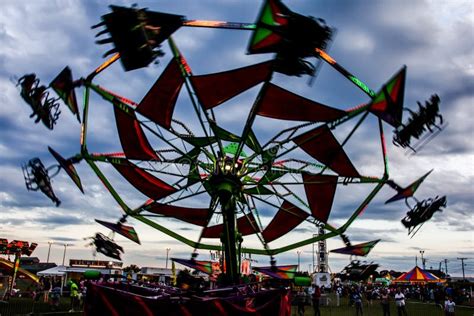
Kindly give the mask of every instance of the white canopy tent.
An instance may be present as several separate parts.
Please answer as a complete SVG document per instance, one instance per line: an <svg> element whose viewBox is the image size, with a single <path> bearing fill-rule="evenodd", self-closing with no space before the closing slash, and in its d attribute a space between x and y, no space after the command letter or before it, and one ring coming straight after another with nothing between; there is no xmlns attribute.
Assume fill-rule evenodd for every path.
<svg viewBox="0 0 474 316"><path fill-rule="evenodd" d="M39 272L36 274L40 277L60 277L61 279L61 296L63 292L63 288L65 284L66 278L66 267L64 266L57 266Z"/></svg>
<svg viewBox="0 0 474 316"><path fill-rule="evenodd" d="M36 274L41 277L42 276L55 276L64 277L66 274L66 267L64 266L57 266L41 271Z"/></svg>

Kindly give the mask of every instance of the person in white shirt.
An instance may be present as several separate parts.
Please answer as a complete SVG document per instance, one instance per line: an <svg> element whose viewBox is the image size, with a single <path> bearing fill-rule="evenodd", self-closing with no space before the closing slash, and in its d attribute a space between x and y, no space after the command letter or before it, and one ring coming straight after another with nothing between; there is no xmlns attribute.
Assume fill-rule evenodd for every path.
<svg viewBox="0 0 474 316"><path fill-rule="evenodd" d="M445 302L444 306L445 314L447 316L454 316L455 314L455 303L450 296L449 296Z"/></svg>
<svg viewBox="0 0 474 316"><path fill-rule="evenodd" d="M397 309L398 315L399 316L403 316L401 315L407 316L407 312L405 306L405 295L402 293L400 288L398 288L396 293L395 296L395 301Z"/></svg>
<svg viewBox="0 0 474 316"><path fill-rule="evenodd" d="M340 304L340 298L342 295L342 288L339 284L336 289L336 304L339 308Z"/></svg>

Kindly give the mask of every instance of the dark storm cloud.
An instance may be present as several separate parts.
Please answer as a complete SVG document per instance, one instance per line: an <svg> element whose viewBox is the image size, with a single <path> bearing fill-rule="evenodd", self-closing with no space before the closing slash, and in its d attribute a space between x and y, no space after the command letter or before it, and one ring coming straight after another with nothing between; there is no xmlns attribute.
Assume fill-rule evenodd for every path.
<svg viewBox="0 0 474 316"><path fill-rule="evenodd" d="M430 250L426 248L414 247L409 247L409 249L412 249L417 251L422 250Z"/></svg>
<svg viewBox="0 0 474 316"><path fill-rule="evenodd" d="M292 232L299 233L309 234L310 233L314 233L314 227L313 229L309 228L296 228L292 230Z"/></svg>
<svg viewBox="0 0 474 316"><path fill-rule="evenodd" d="M414 258L414 256L402 256L386 255L382 257L385 261L394 261L405 262L412 261Z"/></svg>
<svg viewBox="0 0 474 316"><path fill-rule="evenodd" d="M165 244L181 245L181 242L177 241L178 240L167 239L165 240L152 241L152 243Z"/></svg>
<svg viewBox="0 0 474 316"><path fill-rule="evenodd" d="M90 224L91 220L82 217L77 215L67 215L55 213L51 212L51 213L45 211L41 213L37 212L30 214L32 216L18 217L2 218L0 221L6 224L14 225L18 226L23 225L33 225L37 227L61 227L71 225L75 225Z"/></svg>
<svg viewBox="0 0 474 316"><path fill-rule="evenodd" d="M35 219L36 223L43 224L49 226L51 225L56 226L77 225L88 223L91 223L91 221L87 219L82 218L78 216L70 215L62 215L56 214L58 215L52 215L48 217Z"/></svg>
<svg viewBox="0 0 474 316"><path fill-rule="evenodd" d="M258 212L261 217L272 217L276 214L277 210L276 208L271 208L271 207L266 205L266 206L258 208Z"/></svg>
<svg viewBox="0 0 474 316"><path fill-rule="evenodd" d="M3 193L15 197L15 199L8 199L1 201L2 207L19 207L27 209L35 207L47 207L53 205L47 197L38 192L32 193L27 191L26 187L22 184L14 185L10 184L8 185L0 186ZM19 177L18 181L22 181L23 179ZM21 173L17 175L21 177Z"/></svg>
<svg viewBox="0 0 474 316"><path fill-rule="evenodd" d="M73 242L75 241L76 242L80 240L76 238L64 237L49 237L50 239L54 241L65 242Z"/></svg>
<svg viewBox="0 0 474 316"><path fill-rule="evenodd" d="M9 138L18 133L14 132L19 129L20 126L14 121L7 117L1 116L0 117L0 127L4 133L1 138ZM4 103L8 103L8 101L5 96L5 98L2 98L1 102Z"/></svg>
<svg viewBox="0 0 474 316"><path fill-rule="evenodd" d="M381 242L396 242L394 235L398 234L404 230L401 226L399 229L388 229L384 228L376 229L366 229L356 228L350 227L346 232L346 234L354 245L356 243L361 243L371 241L377 239L381 239Z"/></svg>
<svg viewBox="0 0 474 316"><path fill-rule="evenodd" d="M0 220L0 224L2 224L8 226L17 226L25 224L25 220L21 219L13 218L3 218Z"/></svg>
<svg viewBox="0 0 474 316"><path fill-rule="evenodd" d="M463 216L458 216L454 218L452 217L444 221L434 221L440 223L444 229L460 232L472 232L474 229L474 225L472 222L472 215L465 216L464 214Z"/></svg>
<svg viewBox="0 0 474 316"><path fill-rule="evenodd" d="M372 201L360 216L360 218L366 219L387 220L395 220L400 219L405 215L408 210L404 204L396 203L385 205L384 202L379 200ZM356 209L357 205L348 203L347 203L337 208L332 210L330 217L331 220L346 219L353 214Z"/></svg>
<svg viewBox="0 0 474 316"><path fill-rule="evenodd" d="M151 256L155 259L160 260L166 260L168 257L169 263L168 267L170 267L171 263L171 258L183 258L190 259L190 253L186 251L174 251L169 253L167 258L166 253L163 249L164 254L155 256Z"/></svg>
<svg viewBox="0 0 474 316"><path fill-rule="evenodd" d="M197 230L189 227L188 227L180 227L179 230L184 231L194 231Z"/></svg>

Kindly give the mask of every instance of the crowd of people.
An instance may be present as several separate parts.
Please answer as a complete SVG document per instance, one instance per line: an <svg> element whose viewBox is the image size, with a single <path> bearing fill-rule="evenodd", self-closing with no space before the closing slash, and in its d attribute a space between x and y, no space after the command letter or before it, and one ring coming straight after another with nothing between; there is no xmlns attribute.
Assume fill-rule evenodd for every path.
<svg viewBox="0 0 474 316"><path fill-rule="evenodd" d="M406 301L407 299L436 304L439 308L444 310L447 316L454 315L456 303L462 303L470 300L470 293L464 288L454 288L450 286L431 285L427 286L419 285L396 285L386 286L355 284L349 285L337 284L330 288L325 288L312 284L312 287L296 287L294 294L294 303L297 307L297 311L298 315L304 315L305 311L305 306L312 305L315 316L321 316L320 305L321 296L331 292L335 294L336 300L335 305L340 306L343 297L348 299L349 305L354 307L356 316L363 316L363 304L373 305L375 300L380 304L383 316L390 316L390 305L395 304L398 316L407 316Z"/></svg>
<svg viewBox="0 0 474 316"><path fill-rule="evenodd" d="M78 281L72 280L68 281L65 287L62 287L61 279L57 278L41 277L38 282L35 289L32 293L33 300L36 302L40 302L49 303L53 311L58 310L60 303L61 296L68 296L70 300L70 312L81 310L84 303L84 300L87 289L84 279Z"/></svg>
<svg viewBox="0 0 474 316"><path fill-rule="evenodd" d="M364 314L364 305L374 305L374 301L381 306L382 315L390 316L390 307L395 305L398 316L407 316L406 301L411 300L435 304L445 311L446 316L454 315L456 304L461 304L466 301L470 301L470 292L461 287L454 288L448 285L395 285L385 286L374 284L348 284L338 283L331 287L320 287L313 283L310 287L294 287L293 303L297 306L298 315L305 315L305 307L311 305L315 316L321 316L320 306L323 298L327 298L331 291L336 301L331 303L340 307L343 297L348 302L349 306L353 307L357 316ZM87 282L109 282L113 280L102 279L95 281L86 281L82 279L77 281L69 280L65 287L61 290L61 279L42 277L33 294L34 301L42 301L50 304L53 310L58 310L61 295L70 296L70 311L82 310L86 297ZM271 287L268 283L249 283L249 289L253 293L257 291L265 284ZM141 281L135 282L128 279L125 283L132 283L138 286L154 287L154 283L146 284ZM160 282L156 287L162 287ZM112 281L122 283L125 281ZM241 289L247 290L246 286Z"/></svg>

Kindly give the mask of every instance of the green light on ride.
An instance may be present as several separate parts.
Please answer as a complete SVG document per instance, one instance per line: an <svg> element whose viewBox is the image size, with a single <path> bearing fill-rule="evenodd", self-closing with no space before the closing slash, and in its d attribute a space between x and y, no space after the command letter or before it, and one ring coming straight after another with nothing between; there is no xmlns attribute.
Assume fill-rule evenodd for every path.
<svg viewBox="0 0 474 316"><path fill-rule="evenodd" d="M237 143L230 143L230 144L224 147L223 149L224 153L228 154L232 154L234 155L237 153L238 145ZM247 157L247 154L242 150L240 153L240 157Z"/></svg>
<svg viewBox="0 0 474 316"><path fill-rule="evenodd" d="M372 90L366 85L357 78L354 76L349 76L349 79L359 87L371 97L375 97L375 92Z"/></svg>

